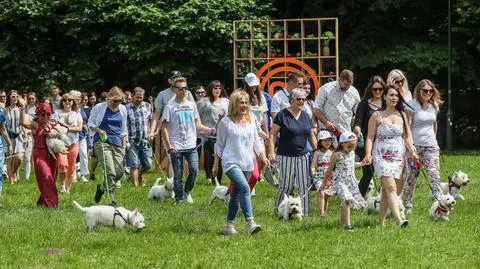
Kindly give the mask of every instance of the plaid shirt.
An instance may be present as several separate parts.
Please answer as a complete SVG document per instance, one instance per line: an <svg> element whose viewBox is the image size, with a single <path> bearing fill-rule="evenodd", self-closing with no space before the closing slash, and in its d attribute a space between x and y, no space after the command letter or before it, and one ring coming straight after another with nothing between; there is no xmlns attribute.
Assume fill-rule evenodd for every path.
<svg viewBox="0 0 480 269"><path fill-rule="evenodd" d="M152 109L150 104L146 102L142 102L138 107L134 107L132 103L127 104L127 121L129 141L137 144L145 141L148 137L150 130L150 121L152 118Z"/></svg>

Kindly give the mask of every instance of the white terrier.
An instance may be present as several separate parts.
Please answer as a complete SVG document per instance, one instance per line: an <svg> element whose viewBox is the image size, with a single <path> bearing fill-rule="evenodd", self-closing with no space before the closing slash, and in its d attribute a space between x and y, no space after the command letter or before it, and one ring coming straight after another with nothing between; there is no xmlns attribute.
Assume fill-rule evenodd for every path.
<svg viewBox="0 0 480 269"><path fill-rule="evenodd" d="M55 126L51 129L55 129L59 134L60 135L57 137L52 137L54 138L48 137L46 139L46 143L49 153L54 157L52 158L56 159L55 153L62 153L66 154L67 152L67 144L69 143L69 139L67 135L68 129L60 123L56 124L52 124Z"/></svg>
<svg viewBox="0 0 480 269"><path fill-rule="evenodd" d="M216 185L214 190L212 192L211 196L209 200L209 204L210 204L216 199L218 199L224 201L225 204L229 203L230 199L230 196L228 192L229 191L228 187L220 185L216 177L214 179L215 185Z"/></svg>
<svg viewBox="0 0 480 269"><path fill-rule="evenodd" d="M158 185L159 181L163 178L157 178L154 184L150 190L149 189L148 196L147 196L149 200L156 199L161 200L165 200L169 198L175 199L175 195L173 189L173 177L171 178L166 177L164 185Z"/></svg>
<svg viewBox="0 0 480 269"><path fill-rule="evenodd" d="M439 219L447 221L450 219L448 217L450 212L453 208L453 206L456 202L453 196L449 194L445 195L442 195L441 198L433 203L429 211L429 213L430 217L434 220L439 220Z"/></svg>
<svg viewBox="0 0 480 269"><path fill-rule="evenodd" d="M95 231L98 225L102 225L115 228L120 230L124 228L129 224L133 226L137 230L143 229L145 227L143 215L136 209L133 211L128 210L122 207L103 206L99 206L83 207L75 201L73 201L74 204L80 211L85 212L85 216L86 228L88 232Z"/></svg>
<svg viewBox="0 0 480 269"><path fill-rule="evenodd" d="M374 195L375 191L375 183L373 179L371 179L365 195L365 199L367 200Z"/></svg>
<svg viewBox="0 0 480 269"><path fill-rule="evenodd" d="M370 197L366 200L367 204L367 209L368 213L375 213L379 212L380 209L381 195L380 193L379 195ZM402 219L406 219L405 212L405 208L402 200L398 195L397 204L398 202L400 216ZM388 210L387 215L391 215L391 213L389 209Z"/></svg>
<svg viewBox="0 0 480 269"><path fill-rule="evenodd" d="M467 174L461 171L456 171L453 175L448 177L448 183L441 183L443 194L451 194L454 198L456 200L464 200L464 196L460 194L461 187L465 186L469 183L469 178Z"/></svg>
<svg viewBox="0 0 480 269"><path fill-rule="evenodd" d="M286 194L284 194L284 198L278 207L278 216L286 221L294 219L302 220L303 214L303 210L301 201L300 197L295 197L295 198Z"/></svg>

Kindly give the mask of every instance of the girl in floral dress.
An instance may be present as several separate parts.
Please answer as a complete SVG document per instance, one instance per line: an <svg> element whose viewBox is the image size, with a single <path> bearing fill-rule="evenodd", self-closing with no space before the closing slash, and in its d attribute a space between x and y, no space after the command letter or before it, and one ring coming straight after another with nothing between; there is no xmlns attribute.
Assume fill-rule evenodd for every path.
<svg viewBox="0 0 480 269"><path fill-rule="evenodd" d="M328 198L336 194L332 187L326 188L322 190L320 187L324 179L324 175L330 164L330 159L333 153L334 148L332 142L332 138L330 132L326 131L320 131L318 135L318 149L314 153L311 170L312 170L313 180L312 184L317 191L317 197L319 209L319 215L324 216L328 206Z"/></svg>
<svg viewBox="0 0 480 269"><path fill-rule="evenodd" d="M324 189L332 184L332 178L334 178L333 185L335 191L342 201L341 206L341 214L340 218L342 227L348 231L353 231L354 229L350 221L350 208L352 207L357 209L366 208L367 205L358 188L358 182L355 176L355 168L361 167L365 164L362 162L355 162L355 156L354 151L357 141L356 135L351 132L347 131L342 133L339 139L339 145L336 151L331 158L330 165L325 174L326 180L320 189ZM335 175L332 177L333 170L335 170Z"/></svg>

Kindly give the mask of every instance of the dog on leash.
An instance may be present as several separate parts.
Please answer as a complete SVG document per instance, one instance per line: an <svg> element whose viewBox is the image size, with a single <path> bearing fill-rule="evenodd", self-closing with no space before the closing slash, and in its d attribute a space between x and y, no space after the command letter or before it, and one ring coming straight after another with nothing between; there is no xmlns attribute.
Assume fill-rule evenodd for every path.
<svg viewBox="0 0 480 269"><path fill-rule="evenodd" d="M132 225L137 231L145 228L144 219L143 215L136 209L133 211L128 210L123 207L103 206L99 206L83 207L75 201L73 201L74 204L80 211L85 212L85 216L86 228L87 232L91 232L95 231L97 226L100 225L111 227L113 227L119 230L124 229L128 225Z"/></svg>
<svg viewBox="0 0 480 269"><path fill-rule="evenodd" d="M158 185L160 180L163 178L157 178L154 184L150 190L149 189L148 196L147 196L149 200L155 199L158 200L165 200L169 198L175 199L175 195L173 189L173 176L172 178L166 177L165 179L165 183L162 185Z"/></svg>
<svg viewBox="0 0 480 269"><path fill-rule="evenodd" d="M301 199L300 197L295 197L284 194L284 198L278 207L278 214L279 218L284 218L282 219L286 221L295 219L302 220L303 216L303 211Z"/></svg>
<svg viewBox="0 0 480 269"><path fill-rule="evenodd" d="M228 187L220 185L216 177L215 176L214 181L216 186L212 192L211 196L209 200L209 204L211 204L214 200L218 199L223 201L226 204L228 204L230 200L230 196Z"/></svg>
<svg viewBox="0 0 480 269"><path fill-rule="evenodd" d="M431 207L429 211L429 213L430 217L434 220L443 220L448 221L450 212L453 208L453 206L456 202L453 196L449 194L445 194L447 195L442 195L439 200L434 202Z"/></svg>
<svg viewBox="0 0 480 269"><path fill-rule="evenodd" d="M447 182L441 183L441 187L443 192L443 194L449 194L453 196L455 200L465 200L465 198L460 193L461 188L469 183L469 179L468 174L465 173L461 171L456 171L453 175L448 177L448 184Z"/></svg>
<svg viewBox="0 0 480 269"><path fill-rule="evenodd" d="M366 199L367 205L367 209L368 213L376 213L380 211L381 194L380 194L376 196L372 196ZM400 216L403 220L404 219L406 218L405 213L405 208L402 199L398 195L397 200ZM388 215L391 215L390 209L388 209Z"/></svg>

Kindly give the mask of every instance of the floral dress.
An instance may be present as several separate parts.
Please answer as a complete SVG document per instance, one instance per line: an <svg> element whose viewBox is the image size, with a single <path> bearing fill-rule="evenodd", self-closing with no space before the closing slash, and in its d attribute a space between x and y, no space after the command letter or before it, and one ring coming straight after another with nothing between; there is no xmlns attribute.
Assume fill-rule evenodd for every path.
<svg viewBox="0 0 480 269"><path fill-rule="evenodd" d="M359 190L358 186L358 182L355 176L355 155L353 151L349 152L351 153L340 152L340 155L336 162L335 167L334 181L333 186L336 193L339 196L343 203L348 202L350 206L357 209L366 208L367 206L366 202L362 196Z"/></svg>
<svg viewBox="0 0 480 269"><path fill-rule="evenodd" d="M330 165L330 161L331 155L326 155L325 153L321 152L320 153L317 163L317 172L316 170L314 177L313 175L312 181L313 187L317 190L319 190L323 182L325 173ZM325 194L331 196L335 195L335 191L333 188L333 186L329 186L323 190Z"/></svg>
<svg viewBox="0 0 480 269"><path fill-rule="evenodd" d="M374 114L380 118L380 123L377 127L376 135L372 154L375 173L377 177L392 177L398 180L401 176L405 161L405 146L403 136L403 124L385 124L380 114L378 112Z"/></svg>

